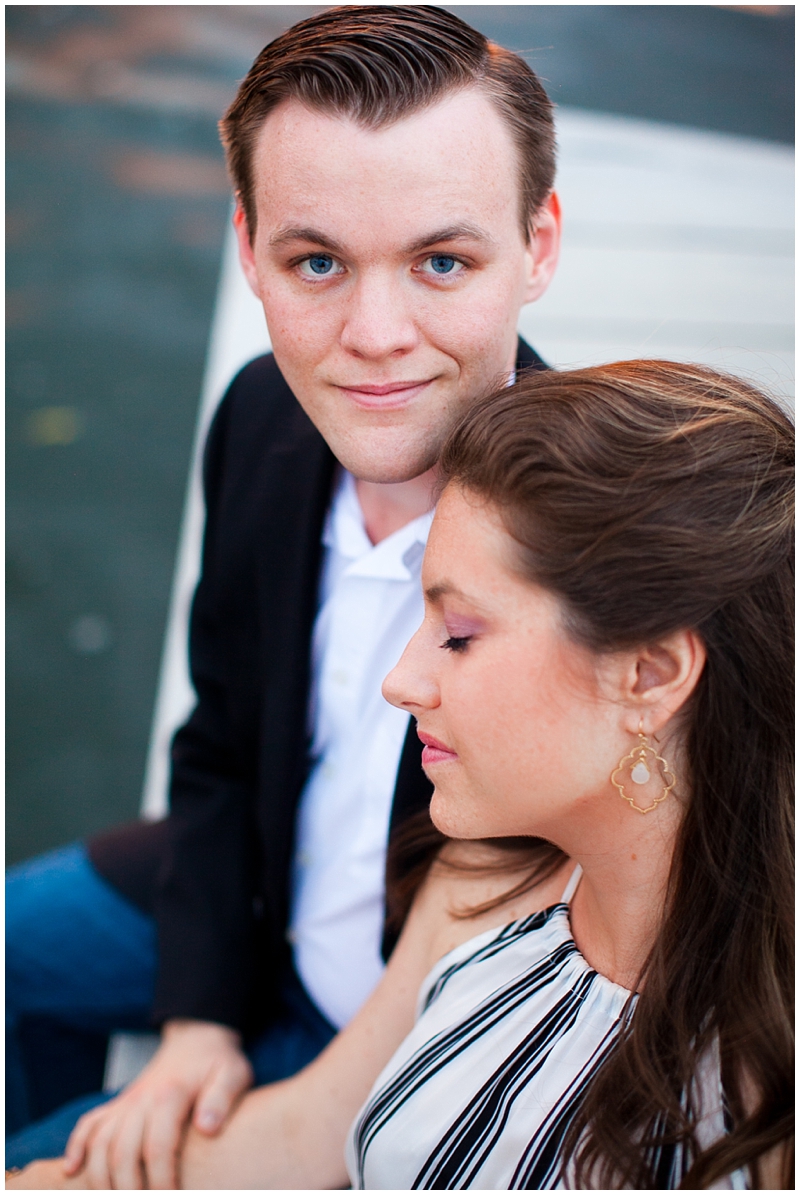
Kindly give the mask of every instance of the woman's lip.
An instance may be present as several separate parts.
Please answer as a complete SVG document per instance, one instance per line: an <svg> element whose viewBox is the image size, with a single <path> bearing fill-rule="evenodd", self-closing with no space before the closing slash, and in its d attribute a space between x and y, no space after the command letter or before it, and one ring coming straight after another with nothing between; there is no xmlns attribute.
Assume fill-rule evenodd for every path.
<svg viewBox="0 0 800 1195"><path fill-rule="evenodd" d="M439 762L451 761L457 759L457 754L441 742L429 735L418 730L417 734L424 745L422 753L422 762L423 766Z"/></svg>

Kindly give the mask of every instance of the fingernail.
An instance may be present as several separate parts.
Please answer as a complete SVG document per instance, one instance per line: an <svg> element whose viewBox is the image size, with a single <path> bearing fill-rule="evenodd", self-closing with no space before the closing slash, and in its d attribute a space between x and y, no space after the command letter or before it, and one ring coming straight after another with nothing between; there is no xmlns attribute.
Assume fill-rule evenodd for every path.
<svg viewBox="0 0 800 1195"><path fill-rule="evenodd" d="M217 1114L211 1111L203 1111L198 1118L199 1127L206 1129L211 1129L216 1128L219 1122L219 1119Z"/></svg>

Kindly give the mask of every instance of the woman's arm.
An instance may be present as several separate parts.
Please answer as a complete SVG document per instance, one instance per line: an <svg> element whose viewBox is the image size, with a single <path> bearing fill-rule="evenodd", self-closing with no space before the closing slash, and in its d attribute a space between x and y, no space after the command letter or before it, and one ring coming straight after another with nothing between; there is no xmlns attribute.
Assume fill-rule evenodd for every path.
<svg viewBox="0 0 800 1195"><path fill-rule="evenodd" d="M419 924L398 944L381 983L354 1019L309 1066L293 1078L246 1093L219 1135L211 1139L190 1128L181 1155L180 1182L183 1189L336 1189L349 1185L342 1152L348 1128L378 1074L411 1028L418 986L424 974L417 957L425 927Z"/></svg>
<svg viewBox="0 0 800 1195"><path fill-rule="evenodd" d="M512 886L519 877L508 872L506 860L498 858L498 870L493 874L485 867L473 874L436 864L418 893L381 982L354 1019L311 1064L293 1078L246 1093L219 1134L211 1139L189 1128L181 1153L180 1182L182 1189L339 1189L349 1184L343 1157L347 1131L375 1080L412 1027L419 987L432 966L449 950L480 933L536 911L557 900L564 883L564 869L532 891L476 917L463 917L464 911L492 899ZM8 1183L9 1188L91 1188L93 1184L87 1171L66 1180L59 1160L34 1164ZM484 844L448 844L442 853L456 863L490 865L493 854Z"/></svg>
<svg viewBox="0 0 800 1195"><path fill-rule="evenodd" d="M334 1189L349 1185L342 1155L347 1129L380 1071L413 1024L415 999L427 962L425 917L414 915L393 954L381 983L348 1027L338 1034L321 1056L293 1078L248 1092L239 1102L219 1134L209 1139L190 1127L186 1135L179 1159L179 1184L182 1189ZM36 1162L7 1180L7 1189L106 1189L109 1182L92 1173L91 1166L69 1179L64 1173L62 1159Z"/></svg>
<svg viewBox="0 0 800 1195"><path fill-rule="evenodd" d="M477 917L463 917L464 910L492 899L510 888L519 877L508 873L506 860L483 843L449 843L442 853L456 868L434 864L416 899L380 984L358 1014L317 1059L292 1079L246 1093L222 1133L210 1139L190 1128L182 1154L181 1183L183 1188L339 1189L349 1184L343 1156L348 1129L377 1077L413 1025L419 986L438 959L462 942L488 929L527 915L557 900L564 885L564 868L534 890ZM460 863L490 866L493 859L501 869L493 874L457 870Z"/></svg>

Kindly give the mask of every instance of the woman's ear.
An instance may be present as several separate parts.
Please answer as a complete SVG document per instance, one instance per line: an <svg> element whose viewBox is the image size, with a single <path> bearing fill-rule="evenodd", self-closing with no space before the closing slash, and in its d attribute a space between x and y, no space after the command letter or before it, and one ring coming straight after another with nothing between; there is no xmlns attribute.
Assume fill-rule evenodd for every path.
<svg viewBox="0 0 800 1195"><path fill-rule="evenodd" d="M250 287L257 298L261 299L260 287L250 231L246 215L238 198L233 218L233 223L237 238L240 262L244 273Z"/></svg>
<svg viewBox="0 0 800 1195"><path fill-rule="evenodd" d="M625 691L622 696L627 709L626 729L635 734L641 725L646 734L654 734L661 730L684 705L693 692L701 676L706 660L706 651L703 641L695 631L683 630L643 647L629 656L623 683Z"/></svg>

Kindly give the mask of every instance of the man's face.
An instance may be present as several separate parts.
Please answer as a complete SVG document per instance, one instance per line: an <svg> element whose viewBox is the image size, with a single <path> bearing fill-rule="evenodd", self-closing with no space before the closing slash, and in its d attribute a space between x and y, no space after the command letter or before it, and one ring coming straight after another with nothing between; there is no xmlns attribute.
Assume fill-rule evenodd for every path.
<svg viewBox="0 0 800 1195"><path fill-rule="evenodd" d="M421 475L434 464L446 433L464 405L499 384L514 366L518 310L545 290L557 261L559 217L555 196L538 219L536 235L526 241L520 223L520 177L516 150L502 118L478 88L456 92L429 108L380 130L365 130L351 120L317 112L289 99L267 117L253 155L257 227L252 246L242 211L235 216L242 260L250 285L262 301L277 363L296 397L346 468L365 481L400 482Z"/></svg>

